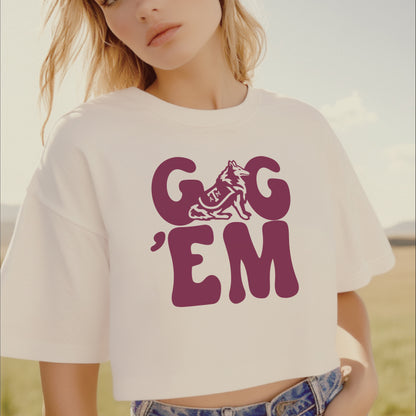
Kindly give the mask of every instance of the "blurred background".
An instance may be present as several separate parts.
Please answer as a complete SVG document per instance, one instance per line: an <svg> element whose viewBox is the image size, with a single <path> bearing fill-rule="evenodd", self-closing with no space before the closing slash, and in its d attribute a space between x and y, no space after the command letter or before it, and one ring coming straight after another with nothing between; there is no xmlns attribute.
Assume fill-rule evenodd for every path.
<svg viewBox="0 0 416 416"><path fill-rule="evenodd" d="M266 56L256 71L252 85L305 101L318 109L325 115L343 144L392 245L396 258L396 266L388 273L375 277L369 285L357 291L367 304L372 332L372 340L380 384L379 395L370 416L415 416L415 149L414 26L415 4L413 0L354 0L344 1L322 0L244 0L243 4L260 20L266 30L268 41ZM39 70L49 45L49 28L41 34L43 17L42 2L17 2L13 0L2 0L1 6L1 262L6 252L20 204L42 152L40 129L45 114L40 112L37 102ZM38 362L1 357L1 414L5 416L20 415L41 415L42 397ZM53 111L46 132L57 118L83 101L84 84L82 62L79 58L57 92ZM98 400L100 416L129 414L129 402L115 402L112 396L111 370L109 362L100 367Z"/></svg>

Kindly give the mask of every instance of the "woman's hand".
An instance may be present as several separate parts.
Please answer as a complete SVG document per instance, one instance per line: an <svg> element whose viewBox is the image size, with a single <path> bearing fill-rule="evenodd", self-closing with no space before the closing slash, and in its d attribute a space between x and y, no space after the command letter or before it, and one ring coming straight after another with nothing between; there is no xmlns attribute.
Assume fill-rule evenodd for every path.
<svg viewBox="0 0 416 416"><path fill-rule="evenodd" d="M329 404L323 416L367 416L377 396L377 378L375 372L370 368L366 369L360 368L359 374L353 374L352 367L347 365L341 367L343 385L343 389L335 397Z"/></svg>

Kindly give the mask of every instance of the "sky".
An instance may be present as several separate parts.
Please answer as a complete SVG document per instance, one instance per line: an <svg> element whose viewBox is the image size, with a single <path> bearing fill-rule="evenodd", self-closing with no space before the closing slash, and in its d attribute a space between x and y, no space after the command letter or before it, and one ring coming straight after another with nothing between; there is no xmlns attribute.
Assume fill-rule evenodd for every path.
<svg viewBox="0 0 416 416"><path fill-rule="evenodd" d="M383 226L388 227L402 221L415 220L415 147L414 22L414 0L337 0L242 0L247 7L264 26L267 36L267 52L255 73L253 85L304 101L321 111L330 123L349 156L372 205ZM47 52L50 40L49 28L41 32L43 14L41 1L27 1L24 5L14 0L1 0L1 204L20 204L23 200L26 188L38 163L42 150L40 129L46 113L38 107L38 82L40 66ZM62 115L83 101L84 80L81 61L76 61L57 92L52 113L46 131Z"/></svg>

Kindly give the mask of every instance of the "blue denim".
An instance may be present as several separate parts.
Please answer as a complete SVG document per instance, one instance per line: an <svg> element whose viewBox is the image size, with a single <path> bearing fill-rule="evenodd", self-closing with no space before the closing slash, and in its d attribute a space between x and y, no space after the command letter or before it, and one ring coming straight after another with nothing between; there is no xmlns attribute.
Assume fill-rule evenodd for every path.
<svg viewBox="0 0 416 416"><path fill-rule="evenodd" d="M144 400L132 401L130 407L130 416L302 416L312 416L323 415L326 408L333 399L343 388L342 376L340 366L328 372L320 375L311 376L282 392L269 401L247 405L234 407L230 406L224 406L216 408L195 408L168 404L153 400Z"/></svg>

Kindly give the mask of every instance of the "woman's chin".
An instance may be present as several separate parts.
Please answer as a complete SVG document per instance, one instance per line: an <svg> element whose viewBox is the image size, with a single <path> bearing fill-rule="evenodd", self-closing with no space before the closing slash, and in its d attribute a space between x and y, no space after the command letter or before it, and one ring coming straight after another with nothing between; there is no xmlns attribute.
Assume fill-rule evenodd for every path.
<svg viewBox="0 0 416 416"><path fill-rule="evenodd" d="M182 67L189 62L195 57L196 53L193 53L175 50L171 49L173 50L167 51L161 51L160 56L149 59L145 61L155 69L166 70L173 70L178 69Z"/></svg>

